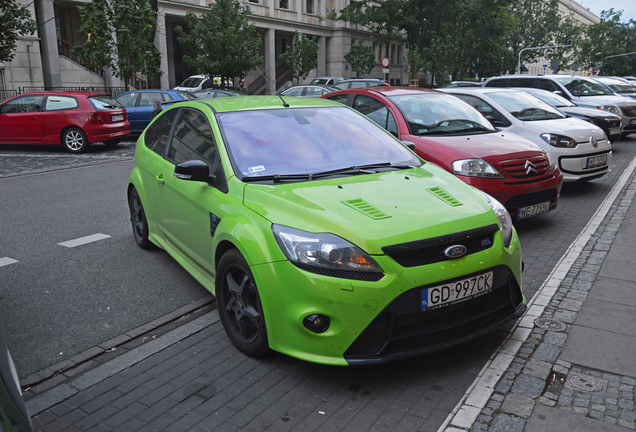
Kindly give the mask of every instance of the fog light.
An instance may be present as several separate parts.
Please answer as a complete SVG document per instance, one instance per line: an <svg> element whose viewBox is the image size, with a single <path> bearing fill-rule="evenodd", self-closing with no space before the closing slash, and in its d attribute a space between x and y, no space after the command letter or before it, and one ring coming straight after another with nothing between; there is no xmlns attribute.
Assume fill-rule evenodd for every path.
<svg viewBox="0 0 636 432"><path fill-rule="evenodd" d="M322 333L326 331L329 327L330 323L330 318L324 315L314 314L306 317L303 321L303 325L309 330L316 333Z"/></svg>

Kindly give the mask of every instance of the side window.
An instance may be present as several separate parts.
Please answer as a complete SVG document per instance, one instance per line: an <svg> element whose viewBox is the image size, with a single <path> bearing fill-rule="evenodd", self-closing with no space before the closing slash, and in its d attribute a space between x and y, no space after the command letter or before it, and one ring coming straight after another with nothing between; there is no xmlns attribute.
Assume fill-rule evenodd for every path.
<svg viewBox="0 0 636 432"><path fill-rule="evenodd" d="M314 97L319 97L324 94L323 91L323 89L318 87L307 87L306 90L305 96Z"/></svg>
<svg viewBox="0 0 636 432"><path fill-rule="evenodd" d="M339 94L341 95L331 96L333 97L328 97L328 99L333 101L338 102L342 104L347 105L348 96L350 96L347 94Z"/></svg>
<svg viewBox="0 0 636 432"><path fill-rule="evenodd" d="M226 97L230 97L230 95L222 92L216 92L215 95L216 98Z"/></svg>
<svg viewBox="0 0 636 432"><path fill-rule="evenodd" d="M161 96L162 94L163 101L170 101L174 100L172 96L168 93L162 93Z"/></svg>
<svg viewBox="0 0 636 432"><path fill-rule="evenodd" d="M206 117L201 112L189 109L183 109L175 127L171 145L168 151L168 158L177 164L194 159L205 161L212 168L214 163L217 150L215 142L209 125Z"/></svg>
<svg viewBox="0 0 636 432"><path fill-rule="evenodd" d="M543 89L552 92L556 91L561 90L556 83L553 82L549 80L543 79L537 79L535 84L535 88Z"/></svg>
<svg viewBox="0 0 636 432"><path fill-rule="evenodd" d="M299 88L293 88L286 92L285 95L286 96L301 96L302 94L303 88L301 87Z"/></svg>
<svg viewBox="0 0 636 432"><path fill-rule="evenodd" d="M495 109L490 105L482 100L476 97L467 95L455 95L463 100L472 105L482 113L494 126L503 127L507 127L512 124Z"/></svg>
<svg viewBox="0 0 636 432"><path fill-rule="evenodd" d="M0 110L0 114L18 113L31 112L37 112L41 111L42 104L44 96L40 95L30 95L16 98L4 104Z"/></svg>
<svg viewBox="0 0 636 432"><path fill-rule="evenodd" d="M533 78L513 78L509 80L509 87L533 87L533 86L535 79Z"/></svg>
<svg viewBox="0 0 636 432"><path fill-rule="evenodd" d="M130 108L134 107L137 99L138 93L134 92L136 93L130 93L122 95L116 98L116 100L126 108Z"/></svg>
<svg viewBox="0 0 636 432"><path fill-rule="evenodd" d="M205 89L212 88L214 83L213 84L213 80L209 79L205 79L205 80L202 85L202 89Z"/></svg>
<svg viewBox="0 0 636 432"><path fill-rule="evenodd" d="M45 110L48 111L72 109L79 107L77 100L75 98L66 96L48 95L45 105Z"/></svg>
<svg viewBox="0 0 636 432"><path fill-rule="evenodd" d="M161 102L163 99L162 94L158 92L144 92L146 93L141 93L141 95L138 106L153 106L154 102L156 101Z"/></svg>
<svg viewBox="0 0 636 432"><path fill-rule="evenodd" d="M358 96L354 99L353 108L365 115L384 128L388 130L389 118L393 117L386 106L381 102L373 98L366 96ZM393 118L392 121L395 125L395 121ZM397 127L395 127L395 132L397 132Z"/></svg>
<svg viewBox="0 0 636 432"><path fill-rule="evenodd" d="M363 81L363 82L358 81L354 81L349 83L349 87L347 88L360 88L367 87L368 85L368 83Z"/></svg>
<svg viewBox="0 0 636 432"><path fill-rule="evenodd" d="M485 87L507 87L507 80L505 79L491 79L493 80L489 80L485 85Z"/></svg>
<svg viewBox="0 0 636 432"><path fill-rule="evenodd" d="M166 148L171 129L179 109L173 109L164 113L146 129L144 142L147 147L163 157L165 156Z"/></svg>

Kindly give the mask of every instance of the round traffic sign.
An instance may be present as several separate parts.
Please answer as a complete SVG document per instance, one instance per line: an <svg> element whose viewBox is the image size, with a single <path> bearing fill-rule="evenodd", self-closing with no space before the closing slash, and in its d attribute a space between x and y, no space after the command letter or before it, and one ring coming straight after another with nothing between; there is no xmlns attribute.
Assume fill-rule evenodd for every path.
<svg viewBox="0 0 636 432"><path fill-rule="evenodd" d="M390 65L390 62L388 57L384 57L381 62L382 66L386 68L387 67Z"/></svg>

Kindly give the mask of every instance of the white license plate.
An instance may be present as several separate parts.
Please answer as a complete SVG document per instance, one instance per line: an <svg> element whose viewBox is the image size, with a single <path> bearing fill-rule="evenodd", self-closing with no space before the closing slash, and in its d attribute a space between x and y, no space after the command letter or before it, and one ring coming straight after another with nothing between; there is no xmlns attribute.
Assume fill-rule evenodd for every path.
<svg viewBox="0 0 636 432"><path fill-rule="evenodd" d="M123 121L123 114L121 115L112 115L111 118L113 122L119 121Z"/></svg>
<svg viewBox="0 0 636 432"><path fill-rule="evenodd" d="M630 122L631 125L636 124L636 119L632 119Z"/></svg>
<svg viewBox="0 0 636 432"><path fill-rule="evenodd" d="M590 157L582 161L582 168L585 169L591 169L606 166L607 164L607 155L602 155L598 156Z"/></svg>
<svg viewBox="0 0 636 432"><path fill-rule="evenodd" d="M421 292L421 306L422 310L431 310L464 300L490 291L493 287L493 272L491 271L479 275L445 284L423 289Z"/></svg>
<svg viewBox="0 0 636 432"><path fill-rule="evenodd" d="M621 127L613 127L615 128L610 128L609 131L610 135L617 135L621 133Z"/></svg>
<svg viewBox="0 0 636 432"><path fill-rule="evenodd" d="M529 206L519 208L517 216L518 219L521 219L533 216L539 214L549 212L550 208L550 202L546 202L542 203Z"/></svg>

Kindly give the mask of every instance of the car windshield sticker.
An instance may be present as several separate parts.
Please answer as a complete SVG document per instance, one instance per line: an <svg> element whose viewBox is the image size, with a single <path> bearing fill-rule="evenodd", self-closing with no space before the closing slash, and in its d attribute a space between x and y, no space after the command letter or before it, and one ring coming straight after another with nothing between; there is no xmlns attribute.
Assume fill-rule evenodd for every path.
<svg viewBox="0 0 636 432"><path fill-rule="evenodd" d="M210 214L210 228L211 236L213 237L215 233L217 227L220 222L220 218L217 216L211 213Z"/></svg>
<svg viewBox="0 0 636 432"><path fill-rule="evenodd" d="M266 170L264 169L266 168L262 165L258 165L260 166L249 167L248 169L249 173L253 174L254 173L262 171Z"/></svg>

